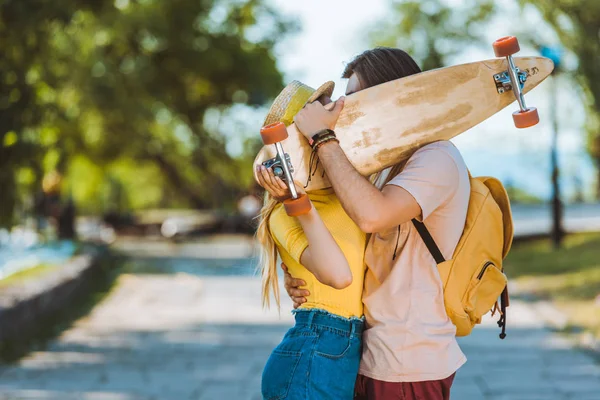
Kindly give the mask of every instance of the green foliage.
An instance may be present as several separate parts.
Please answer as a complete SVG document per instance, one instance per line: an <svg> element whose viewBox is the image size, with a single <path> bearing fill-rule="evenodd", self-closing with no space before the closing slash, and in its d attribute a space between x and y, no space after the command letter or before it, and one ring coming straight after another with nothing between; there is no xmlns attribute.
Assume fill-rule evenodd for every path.
<svg viewBox="0 0 600 400"><path fill-rule="evenodd" d="M559 250L554 249L550 240L543 240L517 245L511 250L506 260L507 273L512 277L550 275L559 275L565 273L587 270L598 270L599 263L598 258L598 252L600 241L600 234L594 233L590 234L569 235L565 240L564 247Z"/></svg>
<svg viewBox="0 0 600 400"><path fill-rule="evenodd" d="M517 187L512 184L512 182L508 181L505 186L508 195L510 199L511 203L520 204L543 204L544 200L522 188Z"/></svg>
<svg viewBox="0 0 600 400"><path fill-rule="evenodd" d="M493 0L466 0L459 6L451 6L443 0L433 0L411 1L392 0L393 8L387 20L377 24L371 34L371 41L376 45L402 48L414 57L424 71L445 66L448 58L460 52L464 46L479 42L484 24L494 12L495 5Z"/></svg>
<svg viewBox="0 0 600 400"><path fill-rule="evenodd" d="M38 189L44 173L56 169L65 174L68 190L85 210L98 211L116 208L184 205L199 208L223 206L247 189L251 172L225 151L225 139L217 129L206 129L206 115L222 115L231 105L261 106L280 91L283 82L273 55L274 41L295 26L268 7L263 0L175 0L167 2L151 0L71 0L57 4L48 0L8 0L0 3L0 45L3 50L0 68L0 225L11 224L16 206ZM17 180L26 170L26 182Z"/></svg>
<svg viewBox="0 0 600 400"><path fill-rule="evenodd" d="M522 6L529 5L538 9L544 18L555 31L563 46L578 57L578 67L572 74L583 90L587 110L586 117L586 128L588 135L588 146L590 153L600 168L600 68L597 68L600 64L600 3L596 0L545 0L541 1L535 0L518 0ZM600 184L597 191L600 199Z"/></svg>

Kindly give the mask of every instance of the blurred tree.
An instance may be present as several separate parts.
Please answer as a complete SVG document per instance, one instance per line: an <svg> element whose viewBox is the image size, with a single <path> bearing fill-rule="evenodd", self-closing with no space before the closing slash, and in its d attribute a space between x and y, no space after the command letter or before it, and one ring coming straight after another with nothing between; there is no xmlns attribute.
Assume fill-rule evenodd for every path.
<svg viewBox="0 0 600 400"><path fill-rule="evenodd" d="M392 10L388 15L387 19L378 23L371 33L371 42L375 45L401 48L409 53L416 60L423 70L428 70L445 66L448 58L462 51L465 46L480 42L483 36L478 29L485 29L484 23L492 16L495 9L495 0L464 0L461 5L454 4L450 5L446 0L411 0L407 1L397 0L392 0Z"/></svg>
<svg viewBox="0 0 600 400"><path fill-rule="evenodd" d="M542 1L532 0L518 0L522 6L530 5L538 9L544 18L556 32L558 38L564 47L570 50L578 59L578 66L573 75L582 88L585 96L587 110L586 128L588 135L588 146L591 156L595 159L598 172L598 183L596 196L600 200L600 68L597 68L600 64L600 1L596 0L546 0Z"/></svg>
<svg viewBox="0 0 600 400"><path fill-rule="evenodd" d="M97 210L102 208L102 189L110 179L120 180L126 190L136 176L151 185L165 186L155 203L203 208L221 206L234 201L251 173L245 164L243 169L225 150L225 141L216 128L208 129L207 120L216 120L233 104L262 105L282 88L282 77L277 68L273 53L275 41L295 26L259 0L174 0L167 2L151 0L71 0L58 4L48 0L6 0L0 3L0 44L5 52L0 64L0 224L9 224L18 196L16 183L19 169L30 168L34 177L28 184L30 189L39 185L43 172L54 168L67 173L76 200L86 200ZM128 192L129 204L144 204L135 192ZM161 176L149 175L157 168Z"/></svg>
<svg viewBox="0 0 600 400"><path fill-rule="evenodd" d="M17 183L18 168L27 168L29 172L27 181L32 187L40 188L43 175L43 147L53 140L54 132L40 132L45 122L50 122L60 118L60 113L55 106L53 86L61 74L56 65L50 66L52 47L49 41L49 35L53 26L63 26L68 23L78 9L101 10L108 1L76 0L62 3L60 7L50 1L17 1L5 0L0 3L0 46L3 50L3 54L0 58L0 225L10 225L18 198Z"/></svg>

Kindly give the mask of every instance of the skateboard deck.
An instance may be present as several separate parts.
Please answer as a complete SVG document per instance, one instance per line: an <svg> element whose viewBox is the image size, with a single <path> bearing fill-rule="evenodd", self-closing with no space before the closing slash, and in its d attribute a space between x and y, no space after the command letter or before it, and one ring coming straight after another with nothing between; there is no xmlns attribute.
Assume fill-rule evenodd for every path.
<svg viewBox="0 0 600 400"><path fill-rule="evenodd" d="M366 89L346 97L345 105L335 128L339 144L354 167L364 176L368 176L407 159L419 148L432 142L451 139L480 123L516 101L512 91L502 87L498 82L501 74L509 69L507 59L492 59L431 70ZM314 163L309 181L310 163L312 148L292 123L287 129L289 137L281 142L284 150L289 156L295 180L307 185L306 191L321 189L331 186L321 166ZM514 57L514 62L525 80L522 90L525 94L543 81L552 71L554 66L551 60L543 57ZM254 163L258 164L276 157L275 145L263 146ZM507 127L512 123L507 119Z"/></svg>

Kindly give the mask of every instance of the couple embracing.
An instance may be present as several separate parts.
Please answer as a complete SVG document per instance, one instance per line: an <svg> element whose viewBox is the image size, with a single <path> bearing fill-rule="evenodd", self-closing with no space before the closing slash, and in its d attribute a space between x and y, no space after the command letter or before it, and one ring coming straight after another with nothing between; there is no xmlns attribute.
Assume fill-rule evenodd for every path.
<svg viewBox="0 0 600 400"><path fill-rule="evenodd" d="M255 176L267 193L257 234L262 250L263 298L267 303L272 290L278 302L277 254L283 262L286 291L294 302L295 323L272 353L263 372L262 389L263 399L372 399L445 400L450 398L450 390L456 371L467 361L456 340L456 328L445 310L443 288L436 261L416 228L423 222L444 258L450 260L463 233L471 190L468 170L457 148L448 141L439 141L420 148L406 161L368 179L360 175L348 161L335 136L335 126L344 104L344 98L338 99L330 112L322 105L331 102L333 83L325 84L315 91L295 81L276 100L264 124L292 119L306 139L319 138L313 145L332 187L307 193L312 205L310 213L296 217L287 216L281 202L290 195L284 182L263 166L256 166ZM362 53L346 66L343 77L348 79L346 95L377 85L421 72L414 60L401 49L377 48ZM303 186L296 184L297 190L303 194Z"/></svg>

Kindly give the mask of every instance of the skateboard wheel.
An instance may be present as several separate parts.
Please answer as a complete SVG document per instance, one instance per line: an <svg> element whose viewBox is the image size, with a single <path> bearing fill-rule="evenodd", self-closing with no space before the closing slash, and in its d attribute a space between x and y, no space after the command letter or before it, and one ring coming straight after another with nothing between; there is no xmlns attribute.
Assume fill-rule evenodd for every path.
<svg viewBox="0 0 600 400"><path fill-rule="evenodd" d="M510 56L520 51L520 47L517 38L514 36L507 36L496 40L493 44L494 52L497 57L505 57Z"/></svg>
<svg viewBox="0 0 600 400"><path fill-rule="evenodd" d="M309 198L306 194L302 194L299 198L295 199L288 199L283 202L286 213L290 216L297 216L307 214L311 210L312 206Z"/></svg>
<svg viewBox="0 0 600 400"><path fill-rule="evenodd" d="M513 118L516 128L527 128L536 125L539 121L539 116L538 111L535 107L531 107L527 110L522 112L518 111L513 113Z"/></svg>
<svg viewBox="0 0 600 400"><path fill-rule="evenodd" d="M261 129L260 132L263 142L266 145L274 144L275 143L280 142L288 138L287 130L285 124L281 122L276 122L266 126Z"/></svg>

